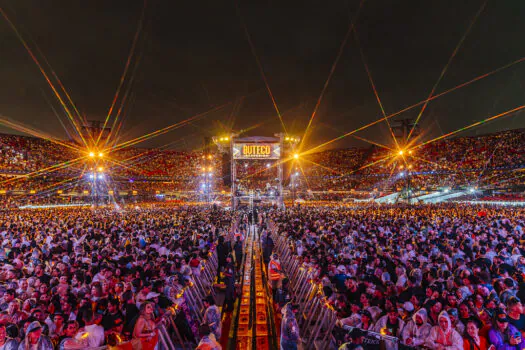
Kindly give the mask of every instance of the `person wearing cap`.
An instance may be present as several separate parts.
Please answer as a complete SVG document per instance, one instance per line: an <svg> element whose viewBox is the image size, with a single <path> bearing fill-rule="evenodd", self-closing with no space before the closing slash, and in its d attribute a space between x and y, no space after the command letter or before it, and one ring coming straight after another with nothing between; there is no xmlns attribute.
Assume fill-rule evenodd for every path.
<svg viewBox="0 0 525 350"><path fill-rule="evenodd" d="M220 340L221 336L222 323L221 322L221 313L219 309L215 303L214 297L210 295L203 299L204 305L206 309L204 314L203 321L205 323L210 327L211 331L215 336L216 340Z"/></svg>
<svg viewBox="0 0 525 350"><path fill-rule="evenodd" d="M411 320L405 325L401 333L401 341L406 345L412 347L419 347L425 343L430 333L432 327L427 321L427 313L426 309L421 308L413 315Z"/></svg>
<svg viewBox="0 0 525 350"><path fill-rule="evenodd" d="M41 324L37 321L32 321L29 325L26 331L26 335L24 340L19 344L18 350L53 350L53 345L50 339L46 336L42 335L42 328Z"/></svg>
<svg viewBox="0 0 525 350"><path fill-rule="evenodd" d="M496 310L494 317L494 323L492 328L488 334L489 339L489 343L495 346L497 350L525 349L525 340L522 336L520 332L516 327L509 323L509 319L506 313L502 310Z"/></svg>
<svg viewBox="0 0 525 350"><path fill-rule="evenodd" d="M367 333L358 328L353 328L349 335L350 337L350 341L341 345L338 349L339 350L364 350L364 338L366 334Z"/></svg>
<svg viewBox="0 0 525 350"><path fill-rule="evenodd" d="M442 350L463 350L463 340L461 336L457 331L453 329L448 313L446 311L442 311L438 318L438 325L433 327L430 332L430 334L425 343L425 345L431 349Z"/></svg>
<svg viewBox="0 0 525 350"><path fill-rule="evenodd" d="M361 311L360 312L360 317L361 315L360 322L355 326L358 328L364 330L372 330L374 326L373 321L374 320L372 315L370 311L368 310L363 310Z"/></svg>
<svg viewBox="0 0 525 350"><path fill-rule="evenodd" d="M295 315L298 311L298 305L297 305L290 302L285 305L281 311L283 317L281 325L280 350L297 350L300 340L300 336L299 327Z"/></svg>
<svg viewBox="0 0 525 350"><path fill-rule="evenodd" d="M525 332L525 318L524 309L520 299L514 296L513 296L508 299L507 304L507 310L509 321L514 326L521 332Z"/></svg>

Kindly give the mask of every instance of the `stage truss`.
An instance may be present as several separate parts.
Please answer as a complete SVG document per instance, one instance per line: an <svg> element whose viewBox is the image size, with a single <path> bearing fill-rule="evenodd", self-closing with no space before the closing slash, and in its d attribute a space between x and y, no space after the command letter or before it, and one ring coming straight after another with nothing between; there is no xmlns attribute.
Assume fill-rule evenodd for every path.
<svg viewBox="0 0 525 350"><path fill-rule="evenodd" d="M232 210L237 209L240 205L245 204L250 207L254 207L254 203L269 204L273 204L282 209L284 203L283 199L284 165L287 158L295 148L299 139L290 137L282 133L273 135L275 137L240 137L235 134L219 137L213 137L213 141L218 146L220 153L228 153L230 158L231 186L231 204ZM276 171L277 175L273 181L269 183L270 187L265 190L258 189L256 190L243 188L239 180L239 173L242 162L246 168L247 164L262 161L266 162L265 166L269 169L261 171Z"/></svg>

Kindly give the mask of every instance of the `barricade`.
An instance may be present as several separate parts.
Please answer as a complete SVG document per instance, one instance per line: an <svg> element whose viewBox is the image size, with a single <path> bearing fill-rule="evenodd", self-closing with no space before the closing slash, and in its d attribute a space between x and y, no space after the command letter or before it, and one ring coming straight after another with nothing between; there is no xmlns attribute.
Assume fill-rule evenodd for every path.
<svg viewBox="0 0 525 350"><path fill-rule="evenodd" d="M279 254L282 266L288 277L293 297L293 302L299 305L298 317L298 322L302 341L303 349L307 350L318 349L328 349L332 348L332 331L337 320L337 315L323 294L322 285L314 280L315 273L312 269L302 266L299 260L290 248L290 244L286 236L282 235L278 235L275 226L270 225L270 230L275 242L275 251Z"/></svg>

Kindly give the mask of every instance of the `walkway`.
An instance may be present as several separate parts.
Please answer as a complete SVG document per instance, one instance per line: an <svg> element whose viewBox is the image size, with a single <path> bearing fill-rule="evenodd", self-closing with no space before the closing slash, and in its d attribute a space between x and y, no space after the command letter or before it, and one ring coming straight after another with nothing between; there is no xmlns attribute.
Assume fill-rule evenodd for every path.
<svg viewBox="0 0 525 350"><path fill-rule="evenodd" d="M240 350L251 349L263 350L279 348L276 339L275 325L273 318L273 306L269 295L261 249L260 241L257 232L257 226L252 225L245 240L245 261L242 273L242 284L241 295L236 304L232 320L234 324L231 328L229 333L230 337L227 348Z"/></svg>

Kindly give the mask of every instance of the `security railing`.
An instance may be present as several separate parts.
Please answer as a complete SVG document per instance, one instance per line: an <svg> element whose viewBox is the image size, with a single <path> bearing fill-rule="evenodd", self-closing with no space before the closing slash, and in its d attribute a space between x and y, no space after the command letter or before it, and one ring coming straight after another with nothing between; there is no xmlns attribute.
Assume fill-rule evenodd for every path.
<svg viewBox="0 0 525 350"><path fill-rule="evenodd" d="M294 303L299 305L298 320L303 349L307 350L318 349L336 349L332 337L332 332L337 320L337 314L324 295L322 285L315 280L315 270L301 266L300 261L290 248L288 238L284 235L279 235L274 224L272 222L269 228L275 243L275 251L279 254L282 267L286 275L289 280Z"/></svg>

